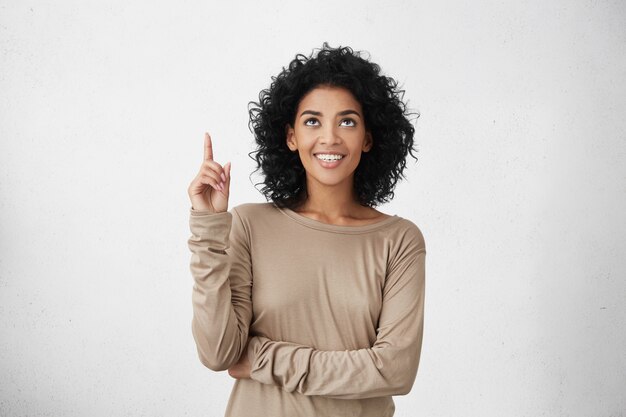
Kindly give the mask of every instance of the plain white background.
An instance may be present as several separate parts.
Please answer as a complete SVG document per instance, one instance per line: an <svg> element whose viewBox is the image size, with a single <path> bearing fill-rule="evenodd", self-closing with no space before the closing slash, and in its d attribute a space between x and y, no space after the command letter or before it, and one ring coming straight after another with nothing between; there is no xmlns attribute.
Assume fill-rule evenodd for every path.
<svg viewBox="0 0 626 417"><path fill-rule="evenodd" d="M223 416L233 379L225 372L215 373L200 365L191 333L191 287L187 187L201 163L204 130L213 134L215 159L222 164L232 160L231 205L266 201L253 185L253 138L248 128L247 105L297 53L309 54L325 42L364 51L403 86L410 109L422 114L416 123L417 164L410 158L407 179L397 187L394 201L378 209L408 218L421 227L427 242L426 322L421 365L411 394L395 398L397 416L626 416L626 242L626 117L626 8L621 1L503 1L378 2L373 1L284 3L275 0L260 2L169 2L0 1L0 317L0 416Z"/></svg>

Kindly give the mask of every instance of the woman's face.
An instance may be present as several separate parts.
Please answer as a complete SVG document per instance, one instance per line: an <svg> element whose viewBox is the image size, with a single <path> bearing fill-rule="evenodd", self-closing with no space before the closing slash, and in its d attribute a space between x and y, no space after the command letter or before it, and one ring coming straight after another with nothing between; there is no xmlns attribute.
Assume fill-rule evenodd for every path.
<svg viewBox="0 0 626 417"><path fill-rule="evenodd" d="M359 163L361 156L361 152L368 152L372 146L372 138L370 133L365 130L365 122L361 106L349 90L341 87L319 86L308 93L303 97L298 106L293 128L288 125L286 139L288 147L293 151L297 150L307 174L307 182L315 181L324 185L336 185L347 182L351 189L353 181L353 174Z"/></svg>

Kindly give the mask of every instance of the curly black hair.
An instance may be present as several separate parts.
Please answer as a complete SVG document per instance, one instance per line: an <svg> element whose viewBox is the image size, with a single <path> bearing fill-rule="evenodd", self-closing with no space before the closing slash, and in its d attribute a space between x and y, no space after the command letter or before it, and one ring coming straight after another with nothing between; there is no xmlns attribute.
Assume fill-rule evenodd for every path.
<svg viewBox="0 0 626 417"><path fill-rule="evenodd" d="M403 173L406 166L406 158L409 153L417 161L413 151L415 130L407 116L420 114L409 113L403 99L405 91L398 88L398 82L381 74L380 66L362 57L360 52L348 47L331 48L325 41L315 56L315 48L309 57L299 54L278 75L273 77L270 87L261 91L259 95L259 102L249 101L248 109L250 118L249 127L255 138L257 149L247 154L258 164L253 173L261 169L265 179L260 183L265 185L260 191L278 207L294 208L306 199L306 172L297 153L290 150L286 143L286 125L294 126L298 106L302 98L309 92L319 86L333 86L347 88L361 104L364 114L365 129L373 135L373 146L369 152L363 152L354 174L354 189L359 202L363 206L374 207L393 198L393 189L400 178L406 178Z"/></svg>

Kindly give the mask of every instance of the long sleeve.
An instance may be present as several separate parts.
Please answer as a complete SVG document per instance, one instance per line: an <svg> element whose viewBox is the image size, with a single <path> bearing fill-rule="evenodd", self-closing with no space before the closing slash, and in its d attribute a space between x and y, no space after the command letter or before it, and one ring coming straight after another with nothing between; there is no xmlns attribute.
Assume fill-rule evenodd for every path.
<svg viewBox="0 0 626 417"><path fill-rule="evenodd" d="M190 208L190 228L192 235L187 242L192 254L190 264L190 268L194 281L192 296L193 313L192 330L200 361L207 367L215 371L224 371L236 363L246 348L252 312L251 289L252 282L249 238L240 217L235 208L230 211L215 213L198 211Z"/></svg>
<svg viewBox="0 0 626 417"><path fill-rule="evenodd" d="M333 351L317 350L309 346L283 341L274 341L262 336L255 336L250 339L247 352L251 365L251 378L261 383L278 385L288 392L295 391L305 395L319 395L341 399L354 399L407 394L414 384L420 358L423 333L425 282L425 244L421 232L415 227L408 243L404 244L390 263L383 290L383 302L378 322L376 341L372 347L355 350Z"/></svg>

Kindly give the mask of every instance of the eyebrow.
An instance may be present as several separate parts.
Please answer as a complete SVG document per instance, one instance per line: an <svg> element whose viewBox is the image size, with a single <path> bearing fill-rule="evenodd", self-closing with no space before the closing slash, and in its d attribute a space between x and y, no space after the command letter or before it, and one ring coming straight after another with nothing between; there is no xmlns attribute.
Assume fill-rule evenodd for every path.
<svg viewBox="0 0 626 417"><path fill-rule="evenodd" d="M350 114L354 114L362 118L360 114L357 111L351 109L345 110L344 110L336 114L339 116L342 116ZM300 115L300 117L304 116L305 114L309 114L317 116L322 116L322 113L317 111L311 110L304 110Z"/></svg>

